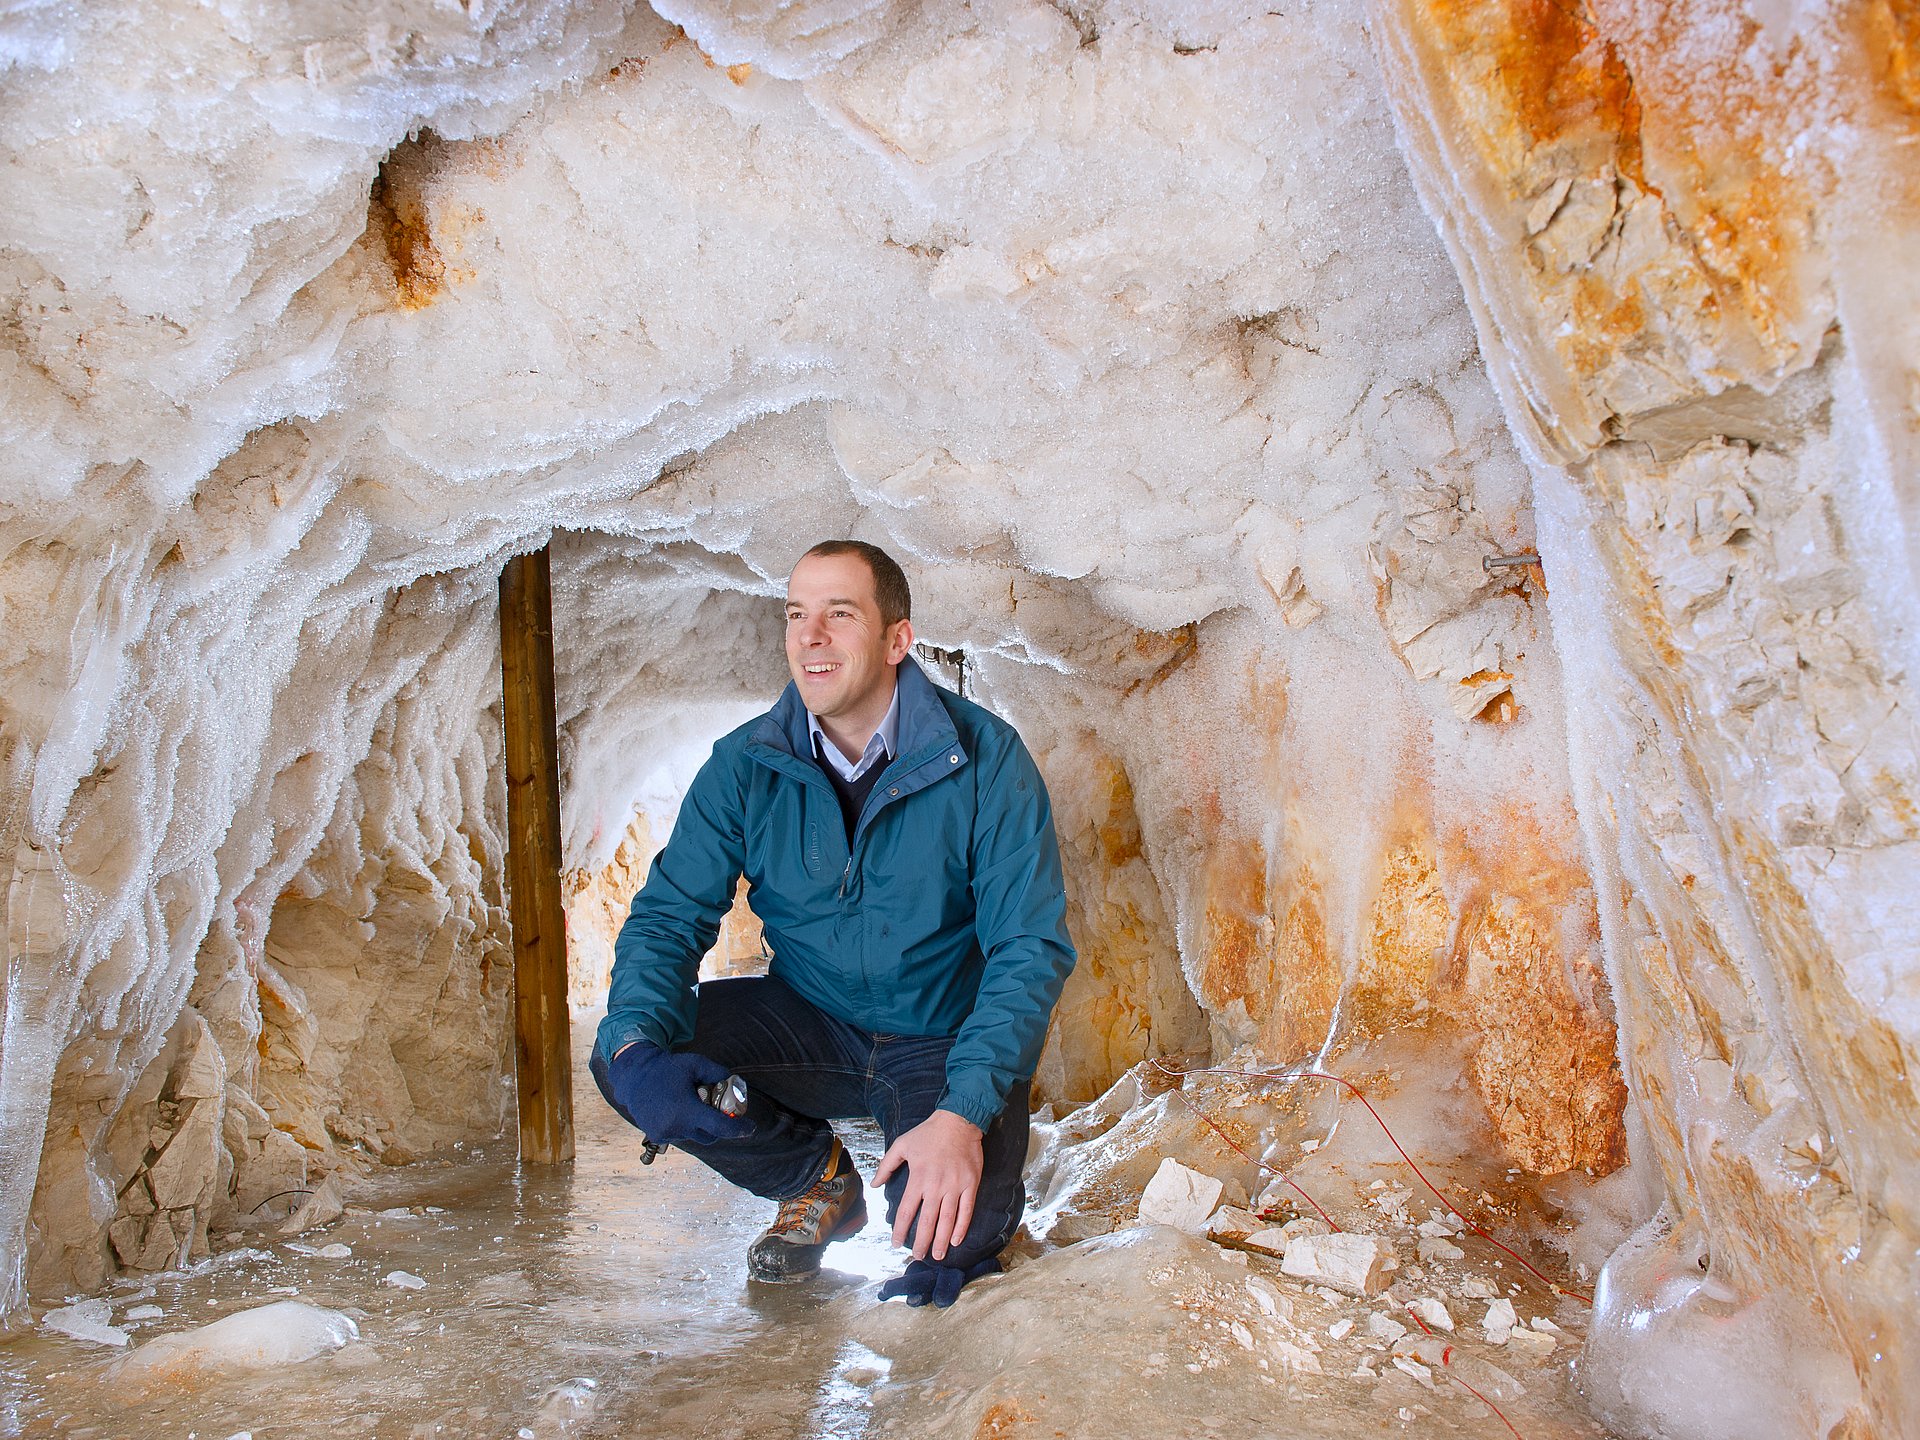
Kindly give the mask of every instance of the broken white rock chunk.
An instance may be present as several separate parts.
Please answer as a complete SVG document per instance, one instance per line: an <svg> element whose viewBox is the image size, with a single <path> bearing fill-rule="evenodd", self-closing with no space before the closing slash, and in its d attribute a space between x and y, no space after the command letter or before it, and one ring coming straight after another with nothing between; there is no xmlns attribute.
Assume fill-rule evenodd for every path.
<svg viewBox="0 0 1920 1440"><path fill-rule="evenodd" d="M164 1310L158 1305L149 1303L135 1306L128 1310L122 1318L124 1323L160 1319L164 1317Z"/></svg>
<svg viewBox="0 0 1920 1440"><path fill-rule="evenodd" d="M1280 1227L1280 1233L1289 1240L1306 1235L1322 1235L1331 1233L1331 1226L1324 1220L1318 1217L1297 1217Z"/></svg>
<svg viewBox="0 0 1920 1440"><path fill-rule="evenodd" d="M1268 1350L1284 1370L1297 1373L1316 1374L1323 1373L1317 1356L1300 1345L1275 1337L1267 1341Z"/></svg>
<svg viewBox="0 0 1920 1440"><path fill-rule="evenodd" d="M1189 1168L1169 1157L1164 1159L1143 1193L1139 1208L1139 1218L1142 1223L1166 1224L1191 1235L1204 1235L1208 1219L1220 1199L1224 1186L1219 1179Z"/></svg>
<svg viewBox="0 0 1920 1440"><path fill-rule="evenodd" d="M1246 1283L1247 1289L1258 1306L1265 1315L1285 1320L1291 1317L1292 1305L1287 1296L1271 1281L1262 1276L1251 1276Z"/></svg>
<svg viewBox="0 0 1920 1440"><path fill-rule="evenodd" d="M1353 1330L1355 1323L1351 1316L1339 1320L1328 1327L1328 1336L1335 1340L1343 1339Z"/></svg>
<svg viewBox="0 0 1920 1440"><path fill-rule="evenodd" d="M568 1436L580 1433L593 1418L598 1404L597 1390L598 1381L589 1377L578 1377L552 1387L545 1395L534 1423L533 1433L542 1436Z"/></svg>
<svg viewBox="0 0 1920 1440"><path fill-rule="evenodd" d="M280 1301L234 1313L204 1326L159 1336L136 1348L114 1371L111 1382L118 1388L141 1391L190 1385L204 1374L264 1371L298 1363L340 1348L359 1336L354 1320L344 1314L295 1301Z"/></svg>
<svg viewBox="0 0 1920 1440"><path fill-rule="evenodd" d="M1374 1236L1343 1232L1329 1234L1296 1236L1286 1246L1281 1268L1284 1274L1363 1299L1384 1289L1386 1272L1393 1267L1391 1252Z"/></svg>
<svg viewBox="0 0 1920 1440"><path fill-rule="evenodd" d="M334 1242L319 1248L315 1253L318 1258L333 1260L350 1258L352 1252L350 1247L343 1243Z"/></svg>
<svg viewBox="0 0 1920 1440"><path fill-rule="evenodd" d="M1289 1239L1282 1228L1276 1227L1261 1228L1248 1235L1240 1242L1248 1248L1263 1254L1279 1257L1284 1255Z"/></svg>
<svg viewBox="0 0 1920 1440"><path fill-rule="evenodd" d="M1502 1298L1494 1301L1489 1305L1481 1323L1486 1339L1493 1344L1504 1344L1517 1323L1516 1313L1510 1300Z"/></svg>
<svg viewBox="0 0 1920 1440"><path fill-rule="evenodd" d="M409 1290L418 1290L426 1288L427 1283L422 1277L403 1270L393 1270L381 1278L381 1284L395 1288Z"/></svg>
<svg viewBox="0 0 1920 1440"><path fill-rule="evenodd" d="M1497 1290L1492 1284L1479 1276L1469 1275L1462 1280L1459 1289L1461 1295L1468 1298L1489 1299L1497 1295Z"/></svg>
<svg viewBox="0 0 1920 1440"><path fill-rule="evenodd" d="M123 1346L129 1343L129 1334L109 1323L111 1306L104 1300L90 1298L69 1306L48 1311L41 1319L42 1328L68 1337L102 1345Z"/></svg>
<svg viewBox="0 0 1920 1440"><path fill-rule="evenodd" d="M1373 1338L1392 1344L1408 1333L1408 1327L1387 1314L1376 1312L1369 1316L1367 1324L1368 1334Z"/></svg>
<svg viewBox="0 0 1920 1440"><path fill-rule="evenodd" d="M1464 1258L1465 1251L1445 1238L1423 1237L1417 1241L1416 1249L1419 1258L1422 1262L1430 1264L1440 1261L1450 1261Z"/></svg>
<svg viewBox="0 0 1920 1440"><path fill-rule="evenodd" d="M1509 1354L1515 1354L1523 1359L1535 1362L1543 1361L1550 1357L1556 1346L1555 1336L1544 1332L1516 1326L1509 1334L1506 1347Z"/></svg>
<svg viewBox="0 0 1920 1440"><path fill-rule="evenodd" d="M1435 1389L1431 1368L1407 1356L1395 1355L1391 1358L1394 1366L1410 1376L1427 1389Z"/></svg>
<svg viewBox="0 0 1920 1440"><path fill-rule="evenodd" d="M1451 1333L1455 1328L1453 1319L1442 1301L1434 1297L1421 1297L1409 1302L1408 1309L1423 1322L1431 1327Z"/></svg>

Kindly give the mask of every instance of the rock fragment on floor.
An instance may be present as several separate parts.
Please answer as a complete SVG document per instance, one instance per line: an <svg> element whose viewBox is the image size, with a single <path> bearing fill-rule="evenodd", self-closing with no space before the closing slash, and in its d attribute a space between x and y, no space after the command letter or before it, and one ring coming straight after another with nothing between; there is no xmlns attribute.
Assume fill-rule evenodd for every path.
<svg viewBox="0 0 1920 1440"><path fill-rule="evenodd" d="M1505 1347L1508 1353L1528 1361L1536 1363L1549 1359L1555 1350L1557 1342L1552 1334L1523 1327L1516 1327L1509 1334Z"/></svg>
<svg viewBox="0 0 1920 1440"><path fill-rule="evenodd" d="M1138 1216L1143 1224L1165 1224L1188 1234L1197 1235L1205 1233L1208 1220L1220 1200L1224 1187L1221 1180L1188 1167L1170 1157L1164 1159L1142 1194Z"/></svg>
<svg viewBox="0 0 1920 1440"><path fill-rule="evenodd" d="M1376 1236L1340 1232L1323 1235L1299 1235L1287 1243L1282 1263L1284 1274L1349 1295L1364 1298L1378 1293L1386 1285L1386 1276L1393 1264L1391 1253Z"/></svg>
<svg viewBox="0 0 1920 1440"><path fill-rule="evenodd" d="M1111 1233L1115 1227L1111 1217L1105 1215L1066 1212L1057 1216L1046 1238L1054 1245L1072 1245L1099 1235Z"/></svg>
<svg viewBox="0 0 1920 1440"><path fill-rule="evenodd" d="M1501 1298L1490 1303L1481 1322L1484 1337L1492 1344L1504 1345L1517 1323L1516 1313L1511 1301Z"/></svg>

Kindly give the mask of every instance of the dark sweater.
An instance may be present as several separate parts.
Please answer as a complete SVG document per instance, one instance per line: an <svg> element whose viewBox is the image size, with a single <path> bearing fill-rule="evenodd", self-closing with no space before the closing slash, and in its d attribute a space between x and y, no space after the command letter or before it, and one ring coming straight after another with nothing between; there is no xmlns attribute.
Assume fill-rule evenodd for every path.
<svg viewBox="0 0 1920 1440"><path fill-rule="evenodd" d="M880 759L854 781L846 781L821 752L817 742L815 760L833 787L838 797L849 843L851 843L862 808L887 764L886 758Z"/></svg>

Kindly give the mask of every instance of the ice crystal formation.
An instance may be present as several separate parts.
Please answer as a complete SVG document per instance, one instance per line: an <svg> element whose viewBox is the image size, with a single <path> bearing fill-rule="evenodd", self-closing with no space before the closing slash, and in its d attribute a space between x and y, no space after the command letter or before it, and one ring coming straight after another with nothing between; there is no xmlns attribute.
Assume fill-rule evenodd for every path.
<svg viewBox="0 0 1920 1440"><path fill-rule="evenodd" d="M1425 1156L1482 1155L1559 1212L1567 1263L1600 1272L1583 1385L1596 1414L1622 1434L1896 1437L1920 1427L1920 879L1915 710L1920 437L1920 29L1900 4L1478 0L1267 5L660 3L367 0L321 7L13 4L1 17L0 904L7 964L0 1060L0 1299L8 1309L181 1262L284 1193L497 1134L511 1106L496 581L507 557L553 545L566 841L586 969L708 744L781 684L776 597L799 550L828 534L876 539L908 561L930 664L1022 727L1055 797L1081 954L1038 1077L1058 1111L1098 1096L1149 1057L1376 1069ZM742 908L731 964L754 951Z"/></svg>

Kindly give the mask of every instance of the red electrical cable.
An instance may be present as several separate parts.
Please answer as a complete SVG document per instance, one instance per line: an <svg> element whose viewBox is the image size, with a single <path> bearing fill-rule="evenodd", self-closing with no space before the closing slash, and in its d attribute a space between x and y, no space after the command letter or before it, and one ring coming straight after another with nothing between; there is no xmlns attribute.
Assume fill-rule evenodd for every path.
<svg viewBox="0 0 1920 1440"><path fill-rule="evenodd" d="M1171 1091L1204 1124L1211 1129L1233 1150L1258 1168L1274 1175L1290 1187L1306 1201L1335 1232L1341 1231L1342 1227L1328 1215L1310 1195L1288 1176L1276 1168L1251 1156L1243 1149L1214 1121L1184 1096L1180 1090Z"/></svg>
<svg viewBox="0 0 1920 1440"><path fill-rule="evenodd" d="M1358 1086L1338 1075L1314 1070L1293 1071L1276 1074L1217 1067L1199 1067L1183 1071L1167 1066L1154 1056L1149 1062L1164 1073L1181 1079L1196 1074L1237 1076L1271 1083L1295 1079L1314 1079L1332 1082L1343 1087L1362 1103L1401 1158L1426 1187L1451 1213L1476 1234L1503 1252L1556 1293L1563 1293L1590 1306L1592 1299L1555 1281L1465 1215L1429 1179L1403 1148L1378 1112ZM1187 1101L1196 1114L1225 1139L1225 1134ZM1306 1195L1290 1178L1280 1175L1296 1192ZM1227 1143L1245 1158L1252 1159L1229 1139ZM1309 1204L1326 1219L1325 1212L1309 1198ZM1273 1169L1254 1160L1261 1169Z"/></svg>
<svg viewBox="0 0 1920 1440"><path fill-rule="evenodd" d="M1499 1407L1482 1395L1448 1366L1443 1372L1450 1380L1459 1385L1491 1411L1517 1440L1526 1440Z"/></svg>
<svg viewBox="0 0 1920 1440"><path fill-rule="evenodd" d="M1452 1368L1453 1346L1447 1345L1442 1349L1441 1366L1446 1377L1459 1385L1496 1415L1517 1440L1526 1440L1500 1408L1462 1378ZM1410 1303L1404 1307L1428 1337L1434 1337L1433 1332Z"/></svg>

